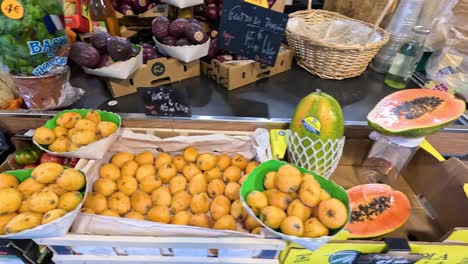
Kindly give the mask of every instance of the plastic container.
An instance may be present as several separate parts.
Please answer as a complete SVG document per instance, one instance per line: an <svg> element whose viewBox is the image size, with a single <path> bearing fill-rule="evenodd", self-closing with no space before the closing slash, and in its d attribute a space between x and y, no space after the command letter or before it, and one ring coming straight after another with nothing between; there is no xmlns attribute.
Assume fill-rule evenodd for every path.
<svg viewBox="0 0 468 264"><path fill-rule="evenodd" d="M282 166L288 164L286 162L274 160L270 160L262 163L251 172L244 183L242 184L240 192L240 199L249 214L265 227L268 231L281 238L298 244L310 250L316 250L335 237L338 233L344 229L349 220L349 216L351 211L349 205L349 198L345 190L341 187L333 182L322 177L313 172L291 164L299 169L301 173L308 173L314 176L315 180L319 182L320 186L330 194L330 196L339 200L344 204L348 212L348 218L346 222L342 227L335 229L330 229L329 235L315 238L299 237L286 235L265 225L253 212L247 204L246 201L248 194L253 191L265 191L264 184L264 179L267 172L276 171Z"/></svg>
<svg viewBox="0 0 468 264"><path fill-rule="evenodd" d="M48 146L38 144L33 138L33 143L38 146L42 150L52 155L72 158L95 159L100 159L106 154L108 150L114 143L118 138L120 134L121 122L120 116L114 113L109 112L100 110L96 110L101 117L102 121L107 121L115 123L117 125L118 129L113 133L107 137L101 139L84 146L82 146L78 149L74 151L68 152L53 152L48 150ZM65 110L57 114L51 119L46 122L43 126L48 128L53 129L57 126L56 121L58 117L68 112L74 112L79 113L83 118L91 110L87 109L72 109L70 110Z"/></svg>
<svg viewBox="0 0 468 264"><path fill-rule="evenodd" d="M79 213L82 206L86 198L86 189L87 181L85 185L80 191L83 195L83 199L77 207L63 216L49 223L42 225L16 233L9 234L5 235L0 235L0 239L32 239L52 237L61 237L67 234L75 218ZM20 170L2 172L14 176L21 182L31 177L32 171L35 169L22 169ZM86 180L86 175L81 170L80 172L84 175Z"/></svg>
<svg viewBox="0 0 468 264"><path fill-rule="evenodd" d="M358 172L358 179L362 184L373 183L383 183L392 186L397 180L403 170L407 165L413 156L419 148L420 143L424 140L424 137L418 138L408 138L384 136L376 132L373 132L370 137L375 140L362 167Z"/></svg>
<svg viewBox="0 0 468 264"><path fill-rule="evenodd" d="M424 3L424 0L401 0L395 13L386 30L386 31L390 33L390 39L385 46L381 48L370 64L370 68L378 72L385 73L387 72L392 63L393 59L402 45L412 37L412 28L416 25L420 13Z"/></svg>
<svg viewBox="0 0 468 264"><path fill-rule="evenodd" d="M397 89L405 88L414 72L423 54L424 47L424 43L426 36L431 31L421 26L417 26L413 27L414 35L411 41L406 42L400 47L399 51L396 55L389 69L386 77L384 81L387 86Z"/></svg>

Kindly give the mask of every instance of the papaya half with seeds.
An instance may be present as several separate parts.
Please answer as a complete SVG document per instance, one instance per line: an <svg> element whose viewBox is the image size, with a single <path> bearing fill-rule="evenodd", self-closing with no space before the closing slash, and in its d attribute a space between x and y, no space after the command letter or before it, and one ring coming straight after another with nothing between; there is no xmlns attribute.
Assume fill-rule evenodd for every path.
<svg viewBox="0 0 468 264"><path fill-rule="evenodd" d="M350 221L346 227L349 231L349 238L368 238L380 236L394 231L405 223L409 216L411 208L408 198L401 192L392 190L390 186L383 184L366 184L353 187L347 190L348 195L350 199L351 214Z"/></svg>

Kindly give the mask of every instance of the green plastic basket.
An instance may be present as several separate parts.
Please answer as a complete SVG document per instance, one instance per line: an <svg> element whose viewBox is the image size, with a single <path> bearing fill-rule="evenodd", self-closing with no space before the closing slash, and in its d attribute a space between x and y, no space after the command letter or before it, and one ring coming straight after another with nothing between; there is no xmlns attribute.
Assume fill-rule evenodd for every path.
<svg viewBox="0 0 468 264"><path fill-rule="evenodd" d="M35 168L31 168L29 169L23 169L8 171L2 172L2 173L11 175L17 178L19 182L22 182L27 179L30 178L34 169ZM84 196L86 189L87 182L86 175L85 173L84 173L80 170L77 170L81 173L82 173L85 179L85 185L80 191ZM69 167L64 166L64 169L66 169Z"/></svg>
<svg viewBox="0 0 468 264"><path fill-rule="evenodd" d="M121 124L121 120L120 116L114 113L100 110L94 110L98 112L101 117L101 120L111 122L116 124L118 128L114 133L107 137L97 141L85 146L80 147L79 149L71 152L53 152L48 150L48 146L39 144L33 140L34 144L38 146L42 150L50 154L58 156L68 157L72 157L88 159L101 159L110 147L117 139L118 134L120 130ZM56 120L62 115L66 113L71 112L78 113L84 118L88 112L93 111L90 109L73 109L61 111L57 114L51 119L46 122L43 126L50 129L57 127Z"/></svg>
<svg viewBox="0 0 468 264"><path fill-rule="evenodd" d="M67 233L71 226L75 218L78 214L86 198L86 189L88 182L85 173L79 170L83 175L85 179L85 186L79 191L83 194L83 198L81 202L74 210L69 212L63 216L49 223L16 233L5 235L0 235L0 239L30 239L52 237L58 237L63 236ZM17 178L21 182L31 177L34 167L29 169L23 169L8 171L3 172L3 173L11 175Z"/></svg>
<svg viewBox="0 0 468 264"><path fill-rule="evenodd" d="M57 114L51 119L46 122L44 126L50 129L55 129L53 128L57 127L56 120L62 115L66 113L71 112L78 113L84 118L88 112L93 111L92 109L73 109L69 110L66 110L62 111ZM120 129L121 124L121 120L120 116L114 113L100 110L95 110L101 116L101 120L111 122L115 123Z"/></svg>
<svg viewBox="0 0 468 264"><path fill-rule="evenodd" d="M346 224L341 227L337 229L330 229L330 235L317 238L308 238L285 235L276 230L269 227L262 223L262 222L253 212L246 203L246 199L248 194L253 191L265 191L264 184L264 178L267 172L277 171L280 167L289 163L275 160L271 160L260 164L248 176L246 180L242 185L240 191L241 200L248 213L264 226L267 229L274 234L282 238L296 243L308 249L314 250L321 246L333 238L338 233L343 230ZM330 196L339 200L345 205L348 213L348 218L346 223L349 221L350 215L349 198L345 190L341 187L333 182L322 177L313 172L297 166L289 164L299 169L301 173L307 173L313 175L316 180L318 181L322 188L328 192Z"/></svg>
<svg viewBox="0 0 468 264"><path fill-rule="evenodd" d="M35 168L32 168L28 169L21 169L17 170L9 171L2 172L2 173L11 175L17 178L19 182L21 182L31 177L32 172L34 169Z"/></svg>

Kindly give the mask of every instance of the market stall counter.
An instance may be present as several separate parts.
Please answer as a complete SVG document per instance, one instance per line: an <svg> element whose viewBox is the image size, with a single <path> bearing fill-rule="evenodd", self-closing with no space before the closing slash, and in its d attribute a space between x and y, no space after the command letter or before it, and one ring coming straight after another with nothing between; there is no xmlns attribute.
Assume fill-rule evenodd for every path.
<svg viewBox="0 0 468 264"><path fill-rule="evenodd" d="M359 127L367 125L366 115L378 101L395 90L386 87L383 82L384 76L371 70L366 70L361 76L340 81L321 79L310 74L294 64L291 70L256 82L236 90L228 91L206 76L201 76L173 83L166 86L177 89L187 101L193 115L189 118L161 118L146 115L144 105L140 94L136 93L121 97L113 98L107 86L106 81L95 76L86 74L78 67L72 67L72 85L82 89L86 92L79 101L67 108L71 109L76 108L99 109L121 114L124 125L128 127L181 128L193 127L216 130L221 126L238 130L252 130L258 127L279 128L286 128L292 116L298 102L306 95L318 89L333 96L342 106L346 125ZM50 118L56 111L37 111L25 110L19 111L1 110L0 127L12 133L22 129L41 126L45 121L36 117ZM459 122L442 132L431 136L427 139L443 154L462 156L467 155L467 151L463 144L465 135L459 132L466 132L467 128Z"/></svg>
<svg viewBox="0 0 468 264"><path fill-rule="evenodd" d="M291 70L256 82L230 92L206 76L197 77L166 85L181 91L189 100L193 116L205 116L234 118L241 117L274 119L286 121L290 119L298 102L306 95L318 89L335 97L343 108L345 120L352 123L366 121L366 115L381 98L395 91L385 86L383 82L385 76L368 69L362 76L341 81L321 79L310 74L294 64ZM142 101L138 93L116 98L112 98L106 83L94 76L84 74L80 69L76 68L72 74L72 85L84 89L86 93L81 100L69 108L86 108L101 109L121 113L137 113L144 114L144 109Z"/></svg>

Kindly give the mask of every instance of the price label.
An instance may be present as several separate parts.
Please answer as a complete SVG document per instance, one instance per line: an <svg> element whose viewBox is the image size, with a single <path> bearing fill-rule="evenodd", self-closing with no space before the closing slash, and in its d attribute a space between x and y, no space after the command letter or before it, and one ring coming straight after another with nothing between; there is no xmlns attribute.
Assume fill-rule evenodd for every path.
<svg viewBox="0 0 468 264"><path fill-rule="evenodd" d="M278 53L285 35L285 30L288 19L288 15L284 14L239 0L224 1L222 13L227 15L222 15L218 30L217 47L248 58L269 66L275 65Z"/></svg>
<svg viewBox="0 0 468 264"><path fill-rule="evenodd" d="M15 0L5 0L1 3L0 8L3 14L7 17L11 19L21 19L24 15L24 8L21 3Z"/></svg>
<svg viewBox="0 0 468 264"><path fill-rule="evenodd" d="M266 0L246 0L244 1L258 6L260 6L265 8L269 8L268 1Z"/></svg>

